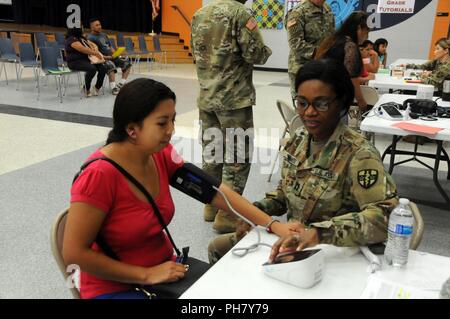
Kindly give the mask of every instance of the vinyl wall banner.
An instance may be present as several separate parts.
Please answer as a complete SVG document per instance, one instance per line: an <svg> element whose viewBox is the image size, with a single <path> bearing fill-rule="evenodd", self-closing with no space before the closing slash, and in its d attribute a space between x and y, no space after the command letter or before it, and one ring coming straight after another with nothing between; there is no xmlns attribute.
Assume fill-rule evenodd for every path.
<svg viewBox="0 0 450 319"><path fill-rule="evenodd" d="M415 0L379 0L377 11L377 13L403 14L412 13L414 12Z"/></svg>
<svg viewBox="0 0 450 319"><path fill-rule="evenodd" d="M403 0L399 1L393 0L327 0L327 3L331 6L336 18L336 27L339 27L350 13L356 10L363 10L369 14L369 18L368 22L369 26L373 31L380 30L391 27L404 21L416 14L429 4L433 0Z"/></svg>

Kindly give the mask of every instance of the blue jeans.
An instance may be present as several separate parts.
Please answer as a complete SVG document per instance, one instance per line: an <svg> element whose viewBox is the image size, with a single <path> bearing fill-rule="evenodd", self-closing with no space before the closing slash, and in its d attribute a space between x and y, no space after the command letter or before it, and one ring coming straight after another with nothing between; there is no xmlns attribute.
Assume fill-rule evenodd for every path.
<svg viewBox="0 0 450 319"><path fill-rule="evenodd" d="M112 293L105 294L92 298L95 299L149 299L147 295L142 292L138 291L130 290L129 291L125 291Z"/></svg>

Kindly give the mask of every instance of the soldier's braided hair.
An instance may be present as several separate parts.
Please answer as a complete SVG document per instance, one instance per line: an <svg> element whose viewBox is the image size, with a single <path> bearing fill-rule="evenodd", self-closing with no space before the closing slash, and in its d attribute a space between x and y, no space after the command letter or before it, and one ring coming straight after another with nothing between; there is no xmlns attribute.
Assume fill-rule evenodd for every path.
<svg viewBox="0 0 450 319"><path fill-rule="evenodd" d="M354 100L355 92L349 73L343 64L338 61L331 59L324 59L320 60L314 60L307 63L301 68L299 70L296 76L295 87L297 92L299 87L303 82L310 80L319 80L331 86L335 93L340 103L341 108L344 114L347 113Z"/></svg>
<svg viewBox="0 0 450 319"><path fill-rule="evenodd" d="M146 117L155 110L158 104L162 101L169 99L176 101L176 95L172 90L162 83L151 79L143 78L138 78L124 85L117 96L114 104L113 115L113 128L109 133L106 144L125 141L128 137L126 129L128 125L132 123L141 124Z"/></svg>

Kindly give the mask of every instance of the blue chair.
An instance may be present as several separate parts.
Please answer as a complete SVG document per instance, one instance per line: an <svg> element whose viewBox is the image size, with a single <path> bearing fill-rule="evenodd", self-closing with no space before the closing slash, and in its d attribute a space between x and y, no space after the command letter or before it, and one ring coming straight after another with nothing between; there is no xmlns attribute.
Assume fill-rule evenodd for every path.
<svg viewBox="0 0 450 319"><path fill-rule="evenodd" d="M162 65L162 61L164 57L164 62L167 67L167 51L165 51L161 50L161 48L159 36L153 36L153 43L154 49L152 52L153 54L157 53L160 57L160 65Z"/></svg>
<svg viewBox="0 0 450 319"><path fill-rule="evenodd" d="M125 46L125 42L123 34L119 33L116 35L117 39L117 46L119 47L123 47Z"/></svg>
<svg viewBox="0 0 450 319"><path fill-rule="evenodd" d="M62 33L58 32L53 35L55 35L55 39L58 44L60 48L61 49L65 49L65 35Z"/></svg>
<svg viewBox="0 0 450 319"><path fill-rule="evenodd" d="M33 35L35 35L35 45L37 48L46 47L47 47L47 39L45 33L41 32L37 32Z"/></svg>
<svg viewBox="0 0 450 319"><path fill-rule="evenodd" d="M109 38L109 42L111 47L115 50L117 50L117 47L116 42L114 38Z"/></svg>
<svg viewBox="0 0 450 319"><path fill-rule="evenodd" d="M140 54L134 50L134 46L133 42L131 38L125 38L125 51L127 56L131 59L132 63L134 58L134 63L137 63L138 65L138 72L140 72Z"/></svg>
<svg viewBox="0 0 450 319"><path fill-rule="evenodd" d="M36 83L37 83L38 71L40 64L36 59L35 53L33 47L31 43L19 43L19 50L20 62L19 66L20 66L18 74L18 81L17 90L18 90L21 82L22 74L23 70L26 68L32 68L33 70L34 75Z"/></svg>
<svg viewBox="0 0 450 319"><path fill-rule="evenodd" d="M50 47L54 49L57 54L58 65L62 66L66 66L65 61L64 62L62 51L59 44L57 42L49 41L47 43L47 47Z"/></svg>
<svg viewBox="0 0 450 319"><path fill-rule="evenodd" d="M54 76L57 88L58 94L59 99L60 97L60 103L64 102L63 101L63 95L65 95L62 90L63 84L66 85L65 76L71 74L76 73L69 70L61 70L58 64L58 55L56 50L52 47L40 47L41 64L41 68L43 72L44 76ZM38 78L38 100L40 95L39 75Z"/></svg>
<svg viewBox="0 0 450 319"><path fill-rule="evenodd" d="M0 62L2 65L0 68L0 78L3 71L4 69L5 73L6 82L7 86L9 84L8 80L6 67L5 63L13 63L15 66L16 76L18 80L18 67L19 59L14 49L14 47L11 39L7 38L0 38Z"/></svg>
<svg viewBox="0 0 450 319"><path fill-rule="evenodd" d="M139 43L139 48L141 56L147 59L147 66L149 71L150 69L150 65L149 61L151 57L153 59L154 57L152 52L148 50L145 38L142 34L138 37Z"/></svg>

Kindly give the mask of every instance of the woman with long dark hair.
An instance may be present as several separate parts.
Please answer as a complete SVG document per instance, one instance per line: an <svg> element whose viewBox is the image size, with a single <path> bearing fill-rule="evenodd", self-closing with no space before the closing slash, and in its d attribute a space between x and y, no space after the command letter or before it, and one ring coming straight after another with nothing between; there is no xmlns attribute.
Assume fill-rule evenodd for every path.
<svg viewBox="0 0 450 319"><path fill-rule="evenodd" d="M383 38L380 38L376 40L374 44L374 49L377 53L378 55L379 63L384 67L382 68L386 68L387 64L387 52L388 42L387 40Z"/></svg>
<svg viewBox="0 0 450 319"><path fill-rule="evenodd" d="M66 41L65 46L67 63L69 68L72 70L85 72L85 93L87 97L96 96L101 88L106 74L107 70L104 64L104 60L103 56L99 51L97 46L92 42L86 39L83 35L82 28L69 28L66 35ZM97 79L94 91L91 91L91 82L97 73ZM89 56L93 56L92 60L96 59L98 63L92 62Z"/></svg>
<svg viewBox="0 0 450 319"><path fill-rule="evenodd" d="M115 101L113 113L113 127L104 146L96 150L87 160L106 158L92 162L78 175L71 189L71 200L65 232L63 247L63 257L66 263L79 265L81 272L80 294L82 298L137 298L141 299L148 298L144 290L152 291L152 286L183 280L189 269L182 261L176 262L173 243L163 229L161 220L167 226L174 216L175 208L169 187L170 178L184 166L184 162L170 143L174 130L176 98L174 92L162 83L149 79L140 78L130 82L121 89ZM280 223L273 223L272 219L228 187L220 183L219 190L224 193L235 210L256 224L266 226L278 235L287 235L294 226ZM230 208L217 192L209 203L213 206L230 213ZM119 165L140 183L143 188L137 188L111 161ZM137 286L143 286L144 291L133 289ZM149 204L149 196L153 199L154 205ZM112 256L108 251L115 253L117 259ZM148 196L144 196L143 187Z"/></svg>
<svg viewBox="0 0 450 319"><path fill-rule="evenodd" d="M363 69L363 64L358 45L367 39L369 30L367 23L367 14L362 11L355 11L349 15L338 30L334 34L323 41L318 50L315 58L318 59L327 58L336 60L344 64L351 78L355 91L355 97L361 110L367 109L367 104L361 92L359 78Z"/></svg>

